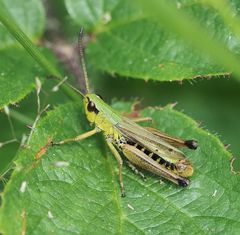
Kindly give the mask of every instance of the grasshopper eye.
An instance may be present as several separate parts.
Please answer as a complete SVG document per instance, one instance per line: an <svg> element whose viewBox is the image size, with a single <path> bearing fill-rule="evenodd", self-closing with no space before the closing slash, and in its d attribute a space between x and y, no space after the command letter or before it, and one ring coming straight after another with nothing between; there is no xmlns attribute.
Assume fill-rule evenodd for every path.
<svg viewBox="0 0 240 235"><path fill-rule="evenodd" d="M90 100L87 106L87 110L90 112L93 112L96 108L94 103L91 101Z"/></svg>
<svg viewBox="0 0 240 235"><path fill-rule="evenodd" d="M93 112L97 114L99 112L96 107L94 103L91 101L90 100L87 106L87 110L90 112Z"/></svg>

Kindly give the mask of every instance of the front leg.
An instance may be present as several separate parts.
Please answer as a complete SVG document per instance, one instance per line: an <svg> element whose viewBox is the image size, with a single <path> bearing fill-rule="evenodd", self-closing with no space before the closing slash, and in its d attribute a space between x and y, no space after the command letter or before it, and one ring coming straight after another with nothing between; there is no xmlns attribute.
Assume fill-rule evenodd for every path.
<svg viewBox="0 0 240 235"><path fill-rule="evenodd" d="M85 139L97 133L98 132L100 131L96 128L92 130L84 133L80 135L73 138L69 138L61 141L59 142L52 142L52 145L60 145L70 142L77 142L81 140Z"/></svg>

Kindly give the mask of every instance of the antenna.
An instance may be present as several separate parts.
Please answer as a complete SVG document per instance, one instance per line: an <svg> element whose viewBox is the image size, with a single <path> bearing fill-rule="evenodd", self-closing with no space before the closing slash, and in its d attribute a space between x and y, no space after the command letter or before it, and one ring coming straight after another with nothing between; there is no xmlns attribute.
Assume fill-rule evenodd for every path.
<svg viewBox="0 0 240 235"><path fill-rule="evenodd" d="M83 97L85 97L85 95L79 90L73 86L69 83L65 81L63 82L72 89Z"/></svg>
<svg viewBox="0 0 240 235"><path fill-rule="evenodd" d="M88 76L86 67L84 58L83 45L83 38L84 30L82 26L80 29L78 41L78 48L80 56L80 60L81 66L83 70L83 74L85 82L86 89L86 93L89 93L89 87Z"/></svg>
<svg viewBox="0 0 240 235"><path fill-rule="evenodd" d="M56 89L63 84L64 84L72 89L77 93L81 95L83 97L85 97L85 95L79 90L66 81L67 79L67 77L66 77L62 79L56 76L52 75L46 77L49 79L55 79L59 80L59 83L54 87L53 88L52 92L53 90L53 92L57 90Z"/></svg>

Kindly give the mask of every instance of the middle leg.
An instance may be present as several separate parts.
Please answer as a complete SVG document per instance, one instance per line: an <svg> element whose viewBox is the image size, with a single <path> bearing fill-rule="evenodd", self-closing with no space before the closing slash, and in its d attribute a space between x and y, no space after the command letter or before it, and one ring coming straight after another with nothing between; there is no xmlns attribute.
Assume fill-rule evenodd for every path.
<svg viewBox="0 0 240 235"><path fill-rule="evenodd" d="M113 145L112 143L108 142L107 143L111 151L116 159L118 163L119 174L119 178L121 190L121 196L124 197L125 197L125 191L123 182L122 171L122 167L123 163L122 159L120 155L116 149Z"/></svg>

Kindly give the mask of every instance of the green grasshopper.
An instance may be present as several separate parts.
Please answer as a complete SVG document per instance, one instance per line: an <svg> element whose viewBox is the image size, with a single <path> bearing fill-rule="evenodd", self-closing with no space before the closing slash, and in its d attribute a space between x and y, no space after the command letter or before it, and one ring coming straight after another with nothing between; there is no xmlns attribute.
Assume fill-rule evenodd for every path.
<svg viewBox="0 0 240 235"><path fill-rule="evenodd" d="M61 145L73 141L79 141L87 138L99 132L103 132L106 142L118 163L119 173L119 178L121 190L121 196L125 196L124 184L122 174L122 168L123 162L120 153L121 153L128 159L130 163L137 167L144 169L169 180L177 185L185 187L189 185L189 181L187 178L193 174L193 168L191 162L186 157L177 147L187 147L190 149L197 149L197 141L193 140L182 140L178 138L170 136L151 127L143 127L137 124L137 122L149 120L149 118L143 118L133 119L125 117L121 115L102 100L101 96L91 93L90 94L87 72L84 59L82 37L83 39L83 29L81 28L78 42L80 58L86 86L86 94L84 94L67 83L71 88L80 93L83 98L84 107L87 119L91 123L95 124L95 128L74 138L66 139L59 142L53 143L53 145Z"/></svg>

